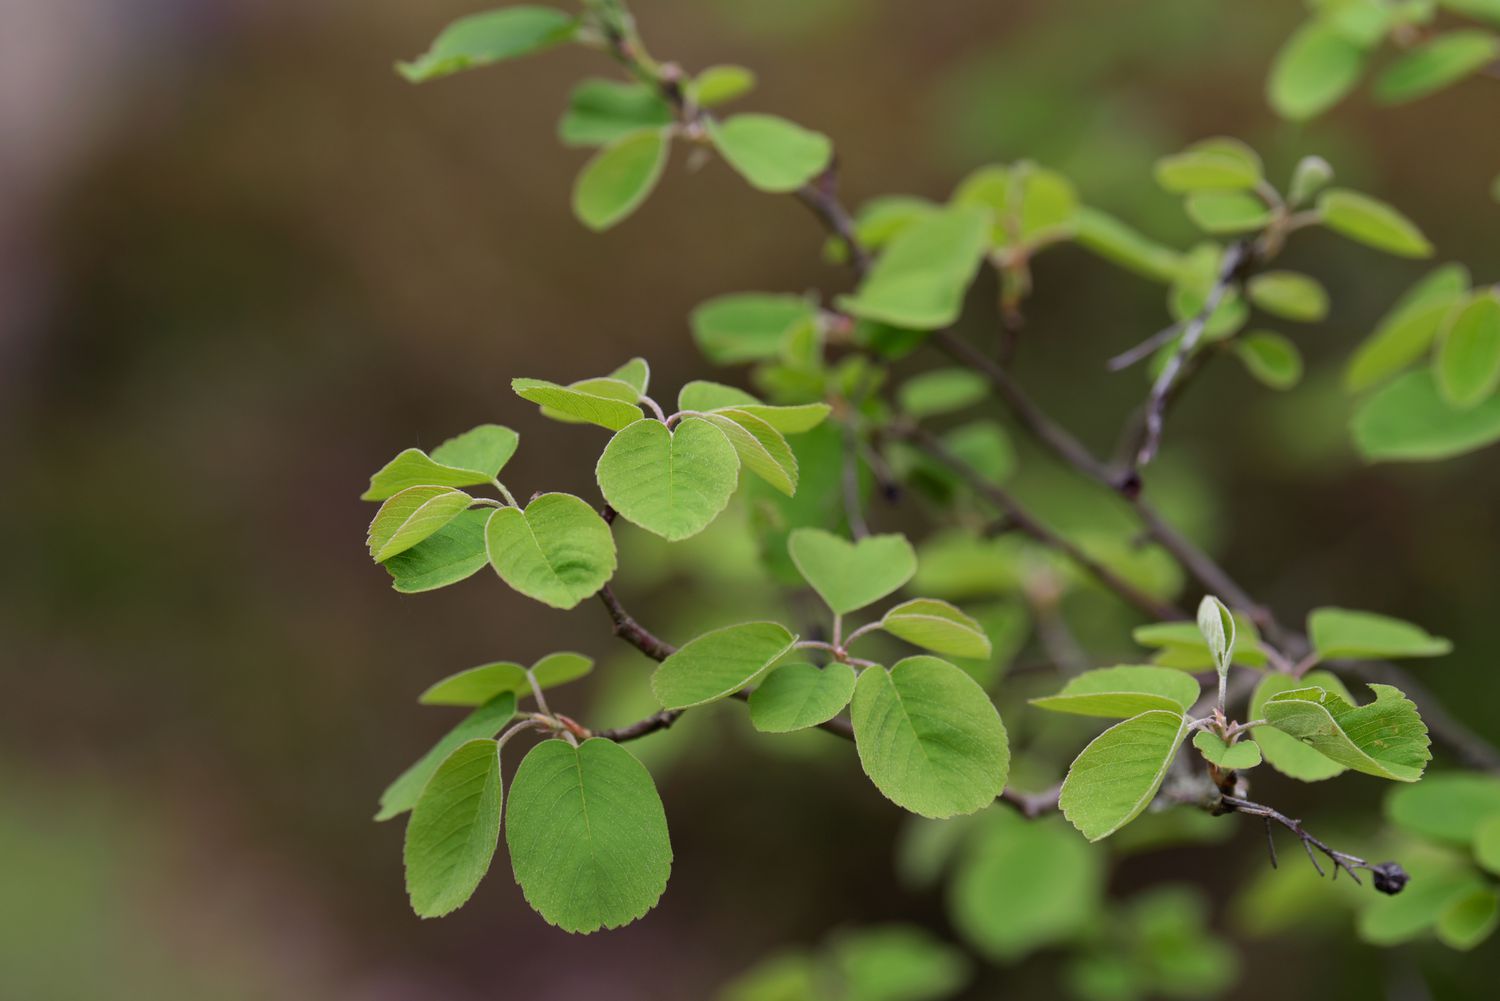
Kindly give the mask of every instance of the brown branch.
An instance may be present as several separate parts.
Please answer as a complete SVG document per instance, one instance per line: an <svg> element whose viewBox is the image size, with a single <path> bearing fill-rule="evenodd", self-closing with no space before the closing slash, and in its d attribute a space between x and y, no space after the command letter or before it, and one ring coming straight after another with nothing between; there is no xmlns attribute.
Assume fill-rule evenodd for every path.
<svg viewBox="0 0 1500 1001"><path fill-rule="evenodd" d="M1393 861L1372 864L1357 856L1337 850L1305 830L1300 819L1291 818L1268 806L1231 795L1221 795L1218 800L1219 808L1214 812L1235 812L1263 818L1267 826L1268 848L1273 869L1278 863L1270 826L1273 822L1284 827L1297 837L1306 851L1309 859L1320 876L1325 873L1315 852L1321 852L1333 864L1333 879L1337 879L1338 871L1346 871L1356 884L1362 884L1356 871L1361 869L1371 872L1373 885L1381 893L1393 895L1402 891L1410 877L1399 864Z"/></svg>

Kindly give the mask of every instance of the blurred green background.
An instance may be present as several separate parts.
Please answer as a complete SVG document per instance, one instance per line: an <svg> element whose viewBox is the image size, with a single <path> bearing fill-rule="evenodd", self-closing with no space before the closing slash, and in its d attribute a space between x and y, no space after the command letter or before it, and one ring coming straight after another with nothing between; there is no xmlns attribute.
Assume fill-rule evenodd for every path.
<svg viewBox="0 0 1500 1001"><path fill-rule="evenodd" d="M577 49L412 88L390 70L476 2L226 0L9 0L0 14L0 512L8 531L0 572L0 998L700 998L775 947L813 942L840 926L904 918L945 929L940 895L899 885L891 867L899 813L865 782L847 745L768 748L733 706L636 747L657 767L677 856L669 893L648 919L617 933L571 939L527 910L502 858L467 908L437 923L413 918L401 887L399 826L370 823L378 791L452 721L412 701L432 680L476 663L577 648L602 664L564 710L601 723L627 720L646 698L644 665L618 649L598 608L551 612L481 575L458 588L402 599L364 553L364 480L392 454L494 420L522 431L510 485L593 494L592 464L603 433L547 423L507 390L514 374L568 381L647 355L663 388L713 374L687 340L687 311L726 291L844 289L804 208L752 192L718 163L696 171L675 160L658 194L627 224L589 236L567 211L572 177L586 157L552 136L574 79L611 72L599 56ZM1151 161L1203 135L1234 134L1256 145L1279 180L1301 154L1322 153L1348 183L1397 204L1483 283L1500 272L1500 208L1486 194L1500 161L1500 84L1482 79L1400 110L1354 101L1306 127L1277 122L1261 97L1271 54L1304 13L1294 0L1252 4L1188 0L902 3L895 0L640 0L634 5L653 51L691 68L732 61L757 69L762 83L744 107L779 112L835 137L849 202L893 191L940 197L979 163L1029 157L1070 174L1087 200L1178 246L1194 238L1178 201L1151 183ZM1319 276L1334 295L1333 319L1298 335L1311 376L1291 394L1270 395L1232 365L1214 365L1173 417L1167 463L1196 477L1197 520L1237 576L1288 620L1321 603L1394 613L1456 640L1456 654L1419 668L1421 680L1477 732L1500 733L1492 555L1500 550L1500 469L1489 452L1438 465L1362 468L1348 444L1336 365L1423 268L1318 233L1294 241L1286 263ZM1245 976L1233 996L1327 997L1478 996L1484 960L1418 944L1384 953L1354 945L1347 917L1322 934L1245 935L1228 900L1266 865L1260 827L1245 821L1226 844L1130 856L1113 877L1121 893L1168 880L1207 887L1217 928L1238 940ZM1146 389L1138 372L1109 376L1101 362L1164 324L1160 290L1068 247L1042 257L1017 372L1100 452ZM720 621L759 601L751 556L673 554L626 528L619 589L647 624L680 622L683 603L713 595L695 614ZM1381 825L1374 779L1309 790L1268 774L1259 790L1289 811L1368 837ZM1048 956L982 972L968 997L1052 997L1057 964ZM902 527L902 512L876 506L877 527ZM920 351L903 370L939 363Z"/></svg>

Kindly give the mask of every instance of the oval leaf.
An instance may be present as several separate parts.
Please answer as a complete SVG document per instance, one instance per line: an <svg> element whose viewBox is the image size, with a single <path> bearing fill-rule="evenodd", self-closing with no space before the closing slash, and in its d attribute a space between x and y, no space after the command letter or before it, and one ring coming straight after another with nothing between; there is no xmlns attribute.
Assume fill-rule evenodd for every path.
<svg viewBox="0 0 1500 1001"><path fill-rule="evenodd" d="M1469 290L1469 274L1462 265L1448 264L1434 270L1406 291L1352 356L1345 374L1345 388L1351 392L1359 392L1383 382L1418 360L1432 344L1451 308Z"/></svg>
<svg viewBox="0 0 1500 1001"><path fill-rule="evenodd" d="M1351 426L1356 445L1367 460L1437 460L1467 453L1500 440L1500 396L1492 396L1467 410L1457 410L1449 406L1439 391L1434 374L1428 369L1402 375L1372 395L1355 414Z"/></svg>
<svg viewBox="0 0 1500 1001"><path fill-rule="evenodd" d="M776 116L762 114L743 114L709 125L709 136L725 160L753 186L764 191L776 193L796 191L824 170L832 157L832 145L828 137Z"/></svg>
<svg viewBox="0 0 1500 1001"><path fill-rule="evenodd" d="M977 621L950 604L939 600L922 598L908 601L889 609L881 620L881 629L912 644L934 652L962 658L985 658L991 655L991 644L982 627Z"/></svg>
<svg viewBox="0 0 1500 1001"><path fill-rule="evenodd" d="M556 411L578 420L617 431L642 418L642 410L635 403L613 397L536 379L516 378L511 383L513 391L519 396L542 407L544 415L551 411Z"/></svg>
<svg viewBox="0 0 1500 1001"><path fill-rule="evenodd" d="M1152 709L1117 724L1096 737L1072 763L1060 792L1059 805L1067 819L1091 841L1098 841L1122 828L1147 808L1159 788L1187 730L1187 720L1181 713Z"/></svg>
<svg viewBox="0 0 1500 1001"><path fill-rule="evenodd" d="M1303 359L1295 344L1283 335L1267 331L1253 331L1234 341L1234 352L1250 374L1266 386L1278 390L1289 390L1300 381L1303 373Z"/></svg>
<svg viewBox="0 0 1500 1001"><path fill-rule="evenodd" d="M1438 385L1447 401L1455 407L1465 409L1474 407L1492 395L1500 380L1500 297L1492 291L1474 297L1456 313L1440 345L1435 364Z"/></svg>
<svg viewBox="0 0 1500 1001"><path fill-rule="evenodd" d="M1184 713L1197 701L1201 690L1198 682L1187 672L1161 667L1125 665L1087 671L1069 680L1056 695L1031 700L1032 705L1053 711L1083 715L1124 719L1154 710Z"/></svg>
<svg viewBox="0 0 1500 1001"><path fill-rule="evenodd" d="M505 692L477 708L441 739L421 758L393 781L381 797L375 821L388 820L412 808L417 802L429 780L449 755L460 746L472 740L494 738L515 715L516 701L514 693Z"/></svg>
<svg viewBox="0 0 1500 1001"><path fill-rule="evenodd" d="M473 499L461 490L436 486L418 486L405 489L385 501L370 524L367 537L367 547L373 559L378 563L410 549L441 529L469 507Z"/></svg>
<svg viewBox="0 0 1500 1001"><path fill-rule="evenodd" d="M1489 818L1500 818L1500 776L1450 772L1429 776L1420 783L1394 788L1386 799L1386 814L1394 822L1415 834L1464 846L1472 844Z"/></svg>
<svg viewBox="0 0 1500 1001"><path fill-rule="evenodd" d="M486 545L490 563L505 582L519 592L553 607L569 610L593 595L613 576L617 563L615 544L610 528L593 508L579 498L564 493L547 493L533 499L524 510L512 506L495 510L486 526Z"/></svg>
<svg viewBox="0 0 1500 1001"><path fill-rule="evenodd" d="M1394 104L1415 100L1445 88L1482 69L1500 56L1500 38L1487 30L1467 29L1448 32L1432 38L1406 52L1386 69L1376 81L1372 89L1373 96L1382 103Z"/></svg>
<svg viewBox="0 0 1500 1001"><path fill-rule="evenodd" d="M1373 613L1336 608L1318 608L1308 615L1308 633L1313 646L1320 659L1386 659L1441 656L1450 653L1453 645L1446 639L1429 634L1419 626L1397 619Z"/></svg>
<svg viewBox="0 0 1500 1001"><path fill-rule="evenodd" d="M465 510L442 528L414 547L389 558L382 565L392 576L394 589L402 593L417 593L456 583L472 575L488 562L484 529L491 512L486 508Z"/></svg>
<svg viewBox="0 0 1500 1001"><path fill-rule="evenodd" d="M904 230L880 256L854 295L840 296L838 306L856 316L918 330L929 330L947 326L957 320L967 288L977 272L987 246L991 213L980 207L959 206L932 213Z"/></svg>
<svg viewBox="0 0 1500 1001"><path fill-rule="evenodd" d="M1337 694L1318 687L1295 689L1269 698L1263 709L1267 723L1353 770L1396 781L1416 782L1430 759L1428 732L1415 707L1399 690L1389 685L1371 684L1376 701L1357 707Z"/></svg>
<svg viewBox="0 0 1500 1001"><path fill-rule="evenodd" d="M419 704L466 706L479 705L504 692L511 692L519 699L533 694L527 676L528 669L512 662L496 662L467 669L436 682L418 697ZM539 687L545 690L586 676L592 669L593 659L577 653L563 652L547 655L529 668Z"/></svg>
<svg viewBox="0 0 1500 1001"><path fill-rule="evenodd" d="M1217 734L1201 729L1194 735L1193 744L1202 754L1205 759L1218 767L1229 770L1242 770L1254 767L1261 763L1262 757L1259 746L1252 739L1242 739L1232 744L1228 743Z"/></svg>
<svg viewBox="0 0 1500 1001"><path fill-rule="evenodd" d="M494 739L478 739L462 744L443 761L423 790L407 824L404 848L406 886L413 909L421 918L440 917L456 909L468 900L490 866L498 842L503 798L498 747Z"/></svg>
<svg viewBox="0 0 1500 1001"><path fill-rule="evenodd" d="M797 638L778 623L754 622L721 628L702 635L682 647L661 663L652 676L652 688L661 706L671 709L686 708L713 702L733 694L750 684L792 648Z"/></svg>
<svg viewBox="0 0 1500 1001"><path fill-rule="evenodd" d="M590 229L603 231L624 220L642 204L659 181L666 162L669 145L667 133L660 129L649 129L628 135L605 148L589 162L579 175L573 191L574 214Z"/></svg>
<svg viewBox="0 0 1500 1001"><path fill-rule="evenodd" d="M1342 774L1346 769L1314 748L1270 726L1258 726L1253 729L1254 738L1260 747L1265 761L1284 775L1305 782L1317 782ZM1315 686L1337 693L1347 701L1352 701L1352 697L1337 677L1325 671L1314 671L1299 679L1280 673L1268 674L1260 681L1252 695L1248 713L1250 720L1264 720L1266 702L1275 695L1302 687Z"/></svg>
<svg viewBox="0 0 1500 1001"><path fill-rule="evenodd" d="M571 39L577 30L577 19L562 11L538 6L521 5L469 16L455 21L443 30L426 53L414 60L397 64L398 71L410 82L417 83L541 51Z"/></svg>
<svg viewBox="0 0 1500 1001"><path fill-rule="evenodd" d="M1321 284L1306 275L1290 271L1269 271L1253 276L1247 284L1247 294L1252 303L1259 308L1283 318L1303 322L1318 322L1327 316L1329 305L1328 294Z"/></svg>
<svg viewBox="0 0 1500 1001"><path fill-rule="evenodd" d="M1291 36L1277 55L1268 80L1267 95L1271 106L1285 118L1303 120L1316 116L1342 99L1358 81L1363 72L1366 59L1364 50L1327 23L1311 20Z"/></svg>
<svg viewBox="0 0 1500 1001"><path fill-rule="evenodd" d="M723 432L701 418L685 418L673 431L655 419L642 419L618 432L607 445L596 467L596 478L606 500L625 519L672 542L687 538L705 529L726 507L737 485L739 461L735 449Z"/></svg>
<svg viewBox="0 0 1500 1001"><path fill-rule="evenodd" d="M1434 247L1416 225L1392 207L1382 202L1359 193L1343 189L1331 189L1321 194L1317 204L1324 224L1350 239L1398 256L1420 258L1431 256Z"/></svg>
<svg viewBox="0 0 1500 1001"><path fill-rule="evenodd" d="M821 668L807 663L788 663L774 668L750 695L749 705L752 724L762 732L783 733L812 727L833 718L849 703L855 689L856 677L854 670L847 664L832 662Z"/></svg>

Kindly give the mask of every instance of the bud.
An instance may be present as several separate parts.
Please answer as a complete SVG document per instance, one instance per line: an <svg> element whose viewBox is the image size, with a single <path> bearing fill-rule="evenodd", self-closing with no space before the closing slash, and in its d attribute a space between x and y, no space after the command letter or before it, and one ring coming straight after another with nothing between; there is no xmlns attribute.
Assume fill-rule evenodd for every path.
<svg viewBox="0 0 1500 1001"><path fill-rule="evenodd" d="M1330 163L1318 156L1307 156L1302 159L1295 168L1289 190L1289 198L1292 205L1296 206L1305 202L1332 181L1334 173Z"/></svg>
<svg viewBox="0 0 1500 1001"><path fill-rule="evenodd" d="M1410 878L1407 872L1397 863L1393 861L1389 861L1372 866L1370 870L1372 874L1375 888L1380 892L1390 895L1394 895L1400 892L1406 885Z"/></svg>

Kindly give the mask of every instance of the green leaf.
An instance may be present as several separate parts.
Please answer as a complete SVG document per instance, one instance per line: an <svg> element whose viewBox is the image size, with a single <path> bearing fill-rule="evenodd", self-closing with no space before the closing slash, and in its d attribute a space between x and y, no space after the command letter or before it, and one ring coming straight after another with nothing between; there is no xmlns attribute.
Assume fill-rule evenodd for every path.
<svg viewBox="0 0 1500 1001"><path fill-rule="evenodd" d="M596 477L605 499L625 519L672 542L687 538L705 529L726 507L737 485L739 462L735 448L720 429L702 418L685 418L672 431L655 419L643 419L618 432L608 443L596 467Z"/></svg>
<svg viewBox="0 0 1500 1001"><path fill-rule="evenodd" d="M490 483L514 454L518 444L518 435L511 429L496 425L482 425L449 440L434 449L430 457L419 449L406 449L372 476L369 489L361 496L361 500L382 501L411 486L437 486L460 487Z"/></svg>
<svg viewBox="0 0 1500 1001"><path fill-rule="evenodd" d="M577 218L593 231L609 229L629 216L644 202L659 181L666 163L669 146L669 135L666 129L647 129L629 134L607 146L590 161L578 176L573 192L573 210Z"/></svg>
<svg viewBox="0 0 1500 1001"><path fill-rule="evenodd" d="M795 455L781 433L764 421L747 412L736 409L726 409L705 414L705 419L719 429L729 441L744 466L783 494L790 496L795 494L798 478L798 467Z"/></svg>
<svg viewBox="0 0 1500 1001"><path fill-rule="evenodd" d="M1077 240L1083 246L1110 261L1147 278L1161 282L1171 282L1180 270L1180 256L1177 252L1142 235L1119 220L1091 207L1080 207L1077 217Z"/></svg>
<svg viewBox="0 0 1500 1001"><path fill-rule="evenodd" d="M488 562L483 530L491 512L485 508L465 511L432 535L412 548L387 559L382 565L392 576L394 589L402 593L416 593L434 589L458 582L472 575Z"/></svg>
<svg viewBox="0 0 1500 1001"><path fill-rule="evenodd" d="M1271 222L1272 212L1265 202L1254 193L1242 191L1199 191L1188 195L1185 204L1187 214L1205 232L1221 234L1253 232L1264 228Z"/></svg>
<svg viewBox="0 0 1500 1001"><path fill-rule="evenodd" d="M440 917L457 909L468 900L489 868L497 845L501 819L502 792L498 746L494 739L474 739L459 746L438 766L414 807L406 829L404 856L407 891L414 911L423 918Z"/></svg>
<svg viewBox="0 0 1500 1001"><path fill-rule="evenodd" d="M634 398L638 398L647 392L650 380L650 365L643 357L633 357L613 371L607 379L623 383L636 393Z"/></svg>
<svg viewBox="0 0 1500 1001"><path fill-rule="evenodd" d="M1329 306L1328 295L1322 285L1312 278L1297 272L1281 270L1263 272L1252 277L1247 284L1247 294L1252 303L1259 308L1283 318L1301 322L1317 322L1326 318Z"/></svg>
<svg viewBox="0 0 1500 1001"><path fill-rule="evenodd" d="M1220 676L1226 675L1232 662L1237 628L1236 621L1222 601L1212 595L1206 595L1201 601L1197 610L1197 624Z"/></svg>
<svg viewBox="0 0 1500 1001"><path fill-rule="evenodd" d="M1299 206L1307 202L1330 183L1334 177L1334 171L1330 164L1321 157L1313 155L1304 157L1299 161L1294 171L1288 190L1288 203L1293 206Z"/></svg>
<svg viewBox="0 0 1500 1001"><path fill-rule="evenodd" d="M578 26L576 19L565 12L545 7L523 5L472 15L455 21L442 31L426 53L414 60L397 64L397 69L409 82L417 83L545 50L573 38Z"/></svg>
<svg viewBox="0 0 1500 1001"><path fill-rule="evenodd" d="M447 487L419 486L405 489L385 501L370 524L367 536L367 547L373 559L378 563L410 549L442 528L470 506L472 499L467 493Z"/></svg>
<svg viewBox="0 0 1500 1001"><path fill-rule="evenodd" d="M555 411L575 419L616 431L642 419L642 410L634 403L542 380L515 377L511 382L513 391L519 396L544 408L542 412Z"/></svg>
<svg viewBox="0 0 1500 1001"><path fill-rule="evenodd" d="M616 549L610 528L592 507L573 494L547 493L534 498L524 509L509 507L496 509L486 527L486 546L490 562L502 580L518 592L552 607L569 610L593 595L613 576L617 565Z"/></svg>
<svg viewBox="0 0 1500 1001"><path fill-rule="evenodd" d="M846 614L873 603L897 590L911 579L916 570L917 562L914 550L903 535L891 534L867 537L855 543L821 529L801 528L792 532L788 539L788 552L798 571L836 614Z"/></svg>
<svg viewBox="0 0 1500 1001"><path fill-rule="evenodd" d="M1242 739L1232 744L1228 743L1217 734L1202 729L1194 735L1193 745L1199 749L1205 759L1218 767L1229 770L1242 770L1254 767L1261 763L1262 755L1258 745L1253 739Z"/></svg>
<svg viewBox="0 0 1500 1001"><path fill-rule="evenodd" d="M1500 295L1492 290L1474 296L1455 314L1439 347L1435 365L1438 386L1447 401L1457 409L1470 409L1491 396L1500 382Z"/></svg>
<svg viewBox="0 0 1500 1001"><path fill-rule="evenodd" d="M910 226L891 242L854 294L839 297L838 306L856 316L914 329L929 330L951 325L958 317L967 288L976 274L986 248L989 213L979 207L957 207L940 210Z"/></svg>
<svg viewBox="0 0 1500 1001"><path fill-rule="evenodd" d="M785 663L771 670L749 696L749 705L752 724L762 732L783 733L812 727L833 718L849 703L855 689L856 677L854 670L846 664L833 662L821 668L807 663Z"/></svg>
<svg viewBox="0 0 1500 1001"><path fill-rule="evenodd" d="M1351 426L1356 445L1367 461L1394 460L1421 461L1443 459L1470 452L1500 440L1500 396L1493 396L1468 410L1454 410L1443 400L1431 370L1420 370L1406 374L1378 390L1355 413Z"/></svg>
<svg viewBox="0 0 1500 1001"><path fill-rule="evenodd" d="M1187 731L1187 720L1181 713L1152 709L1115 725L1093 740L1072 763L1061 790L1059 805L1067 819L1090 841L1099 841L1123 827L1144 811L1156 794Z"/></svg>
<svg viewBox="0 0 1500 1001"><path fill-rule="evenodd" d="M1196 702L1200 694L1200 685L1190 674L1162 667L1126 665L1090 670L1070 679L1056 695L1029 700L1033 706L1057 712L1122 719L1157 710L1183 714Z"/></svg>
<svg viewBox="0 0 1500 1001"><path fill-rule="evenodd" d="M945 368L926 372L906 380L899 389L897 396L901 409L911 417L920 418L934 416L964 409L981 401L988 395L989 385L984 376L970 369L962 368Z"/></svg>
<svg viewBox="0 0 1500 1001"><path fill-rule="evenodd" d="M606 146L641 130L658 129L670 125L673 120L672 110L653 88L641 83L596 79L587 79L578 84L570 95L568 109L559 124L559 139L567 146Z"/></svg>
<svg viewBox="0 0 1500 1001"><path fill-rule="evenodd" d="M1455 867L1440 861L1427 862L1409 865L1411 880L1399 895L1381 897L1362 910L1358 917L1359 937L1369 944L1391 946L1412 940L1433 928L1449 908L1475 892L1485 888L1484 882L1466 867Z"/></svg>
<svg viewBox="0 0 1500 1001"><path fill-rule="evenodd" d="M612 741L592 737L575 748L563 740L544 740L529 751L512 780L506 815L507 841L515 877L530 905L549 923L569 932L586 934L603 928L615 928L640 918L657 903L665 889L673 859L663 806L649 772L625 749Z"/></svg>
<svg viewBox="0 0 1500 1001"><path fill-rule="evenodd" d="M1487 30L1465 29L1447 32L1433 37L1405 52L1376 79L1371 92L1377 101L1389 104L1398 104L1418 99L1445 88L1482 69L1500 56L1500 39Z"/></svg>
<svg viewBox="0 0 1500 1001"><path fill-rule="evenodd" d="M1131 637L1142 646L1157 648L1170 655L1171 663L1161 665L1181 669L1196 670L1216 667L1216 661L1196 623L1188 622L1163 622L1136 627ZM1265 653L1259 648L1260 636L1253 624L1244 615L1234 615L1235 632L1232 663L1250 667L1263 667L1266 663Z"/></svg>
<svg viewBox="0 0 1500 1001"><path fill-rule="evenodd" d="M1500 874L1500 809L1485 817L1475 828L1473 840L1473 848L1475 859L1480 866L1492 874Z"/></svg>
<svg viewBox="0 0 1500 1001"><path fill-rule="evenodd" d="M1430 257L1434 248L1416 225L1388 204L1347 189L1329 189L1320 195L1317 206L1325 225L1352 240L1398 256L1417 258Z"/></svg>
<svg viewBox="0 0 1500 1001"><path fill-rule="evenodd" d="M1474 889L1452 901L1441 914L1436 925L1437 938L1450 948L1463 951L1471 950L1489 938L1500 923L1500 896L1492 887Z"/></svg>
<svg viewBox="0 0 1500 1001"><path fill-rule="evenodd" d="M756 84L755 74L745 67L734 65L717 65L705 69L692 80L689 89L693 99L700 107L715 107L732 101L750 92Z"/></svg>
<svg viewBox="0 0 1500 1001"><path fill-rule="evenodd" d="M1023 161L1011 167L991 166L980 168L963 181L953 195L952 206L988 208L991 214L990 241L995 247L1022 246L1034 249L1073 236L1078 228L1079 200L1072 183L1060 173Z"/></svg>
<svg viewBox="0 0 1500 1001"><path fill-rule="evenodd" d="M1428 733L1414 706L1399 690L1389 685L1371 684L1376 701L1357 707L1337 694L1318 687L1296 689L1273 696L1264 705L1265 718L1271 726L1294 737L1328 757L1356 771L1396 781L1416 782L1430 758Z"/></svg>
<svg viewBox="0 0 1500 1001"><path fill-rule="evenodd" d="M735 387L705 380L696 380L686 383L679 392L678 406L681 411L705 412L726 408L744 408L763 405L760 400L748 393Z"/></svg>
<svg viewBox="0 0 1500 1001"><path fill-rule="evenodd" d="M418 703L426 705L472 706L481 704L505 692L511 692L519 699L533 694L527 678L527 668L512 662L495 662L467 669L449 676L433 684L419 696ZM531 666L530 671L540 688L544 690L585 677L593 668L593 659L570 651L548 654Z"/></svg>
<svg viewBox="0 0 1500 1001"><path fill-rule="evenodd" d="M938 819L979 811L1002 792L1010 768L1006 729L984 690L966 673L948 662L927 655L905 658L888 671L877 666L866 669L859 678L851 706L851 718L862 768L881 792L898 805L917 814Z"/></svg>
<svg viewBox="0 0 1500 1001"><path fill-rule="evenodd" d="M1341 34L1334 26L1318 21L1310 21L1297 30L1282 47L1273 64L1267 84L1267 96L1272 107L1283 117L1295 120L1305 120L1316 116L1341 100L1357 83L1364 70L1366 54L1362 47Z"/></svg>
<svg viewBox="0 0 1500 1001"><path fill-rule="evenodd" d="M756 403L739 406L734 409L759 419L783 434L799 433L808 431L821 424L831 411L829 404L817 403L782 406L765 405Z"/></svg>
<svg viewBox="0 0 1500 1001"><path fill-rule="evenodd" d="M837 996L841 1001L939 1001L957 994L971 977L971 963L960 949L938 939L929 932L917 926L886 925L841 932L830 947L830 966L843 987ZM819 991L805 1001L823 1001L829 994Z"/></svg>
<svg viewBox="0 0 1500 1001"><path fill-rule="evenodd" d="M1278 390L1289 390L1300 381L1303 371L1302 357L1295 344L1283 335L1268 331L1253 331L1234 340L1233 347L1236 355L1251 375L1270 388Z"/></svg>
<svg viewBox="0 0 1500 1001"><path fill-rule="evenodd" d="M912 225L937 211L939 207L928 199L901 195L887 195L873 198L860 206L855 219L855 237L869 251L879 251ZM827 246L840 248L833 253L834 263L847 263L847 251L835 236Z"/></svg>
<svg viewBox="0 0 1500 1001"><path fill-rule="evenodd" d="M1430 347L1453 307L1469 289L1469 274L1461 264L1448 264L1435 269L1408 290L1382 319L1371 336L1364 341L1352 356L1345 374L1345 387L1350 392L1359 392L1383 382L1418 360Z"/></svg>
<svg viewBox="0 0 1500 1001"><path fill-rule="evenodd" d="M1317 782L1339 775L1346 770L1344 766L1324 755L1314 748L1275 728L1263 725L1253 728L1254 738L1260 747L1265 761L1284 775L1305 782ZM1268 674L1262 678L1252 696L1248 713L1250 721L1266 719L1266 704L1273 696L1307 686L1315 686L1337 694L1346 701L1352 702L1353 698L1337 677L1325 671L1312 671L1300 679L1282 673Z"/></svg>
<svg viewBox="0 0 1500 1001"><path fill-rule="evenodd" d="M1007 965L1041 948L1071 941L1098 916L1102 903L1103 855L1078 838L1060 818L1023 819L1013 811L995 810L981 815L985 822L973 845L965 852L949 886L949 912L956 929L986 957Z"/></svg>
<svg viewBox="0 0 1500 1001"><path fill-rule="evenodd" d="M1161 188L1174 193L1185 193L1202 190L1237 190L1254 188L1263 180L1260 157L1249 147L1234 139L1220 138L1207 140L1193 145L1180 153L1160 159L1155 164L1155 177Z"/></svg>
<svg viewBox="0 0 1500 1001"><path fill-rule="evenodd" d="M1429 776L1420 783L1394 788L1386 798L1386 813L1391 821L1420 836L1467 846L1476 841L1481 828L1491 818L1500 816L1500 779L1492 775L1448 772Z"/></svg>
<svg viewBox="0 0 1500 1001"><path fill-rule="evenodd" d="M690 324L695 341L706 358L718 364L725 365L776 358L781 356L792 333L807 324L816 322L816 311L809 301L800 296L759 293L741 293L718 297L699 305L690 316Z"/></svg>
<svg viewBox="0 0 1500 1001"><path fill-rule="evenodd" d="M1009 437L999 424L991 420L976 420L944 432L942 439L947 449L990 482L998 485L1010 477L1017 465L1016 450Z"/></svg>
<svg viewBox="0 0 1500 1001"><path fill-rule="evenodd" d="M949 603L935 599L917 598L900 604L888 610L881 620L881 628L886 632L921 648L949 656L967 658L985 658L991 655L991 644L980 623Z"/></svg>
<svg viewBox="0 0 1500 1001"><path fill-rule="evenodd" d="M1437 0L1437 5L1459 14L1494 23L1500 23L1500 0Z"/></svg>
<svg viewBox="0 0 1500 1001"><path fill-rule="evenodd" d="M652 689L662 706L669 709L681 709L710 703L727 697L751 684L791 649L797 638L778 623L771 622L752 622L722 628L703 634L683 646L661 663L652 676Z"/></svg>
<svg viewBox="0 0 1500 1001"><path fill-rule="evenodd" d="M478 707L438 741L428 752L393 781L382 794L375 821L385 821L411 809L417 802L429 780L451 753L469 741L494 738L515 716L516 699L513 693L505 692Z"/></svg>
<svg viewBox="0 0 1500 1001"><path fill-rule="evenodd" d="M1404 621L1373 613L1328 607L1313 610L1308 617L1309 638L1320 659L1387 659L1442 656L1452 651L1452 643L1446 639L1433 636L1418 626Z"/></svg>
<svg viewBox="0 0 1500 1001"><path fill-rule="evenodd" d="M832 158L832 144L827 137L775 116L763 114L740 114L719 123L711 121L708 127L709 136L725 160L755 188L772 193L792 192L805 185L825 169Z"/></svg>

